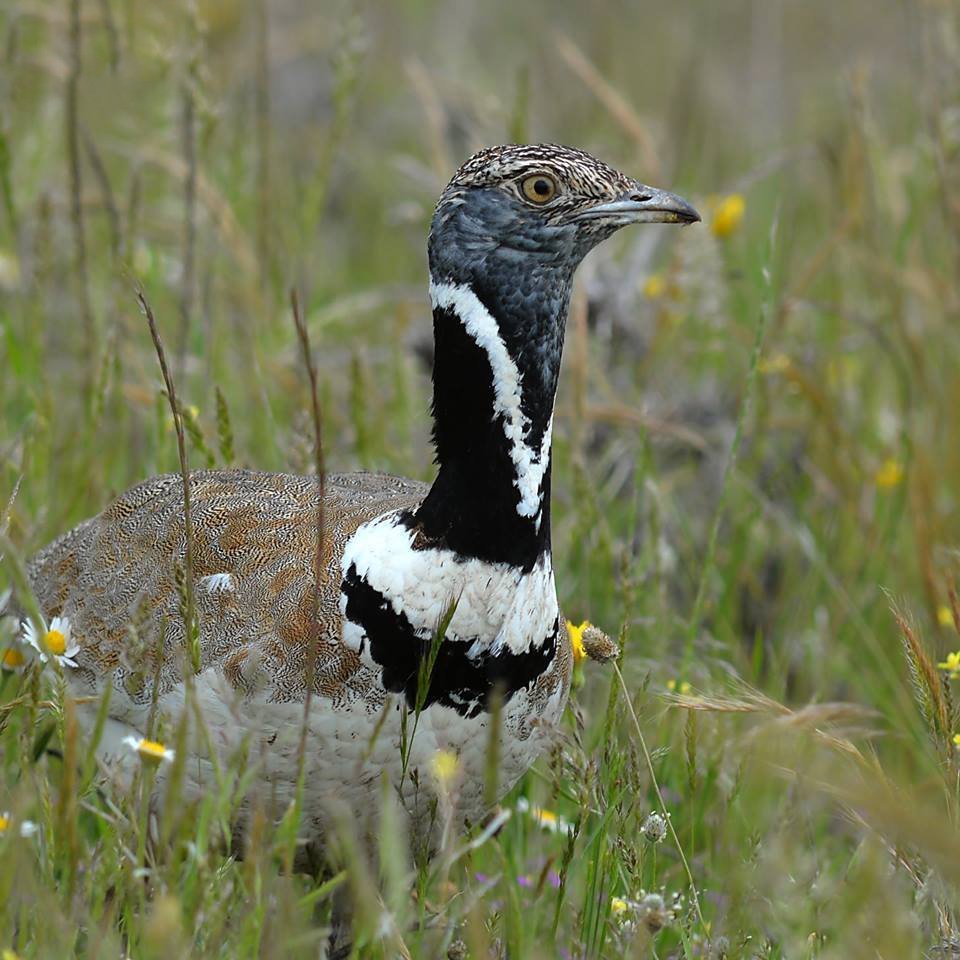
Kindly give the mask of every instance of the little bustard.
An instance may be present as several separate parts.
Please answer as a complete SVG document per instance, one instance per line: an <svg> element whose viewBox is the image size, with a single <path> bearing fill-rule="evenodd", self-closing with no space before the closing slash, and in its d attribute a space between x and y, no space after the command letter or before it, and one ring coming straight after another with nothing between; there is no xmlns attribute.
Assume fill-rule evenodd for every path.
<svg viewBox="0 0 960 960"><path fill-rule="evenodd" d="M483 150L467 160L444 189L433 216L428 246L435 343L432 405L437 472L433 485L372 473L326 477L322 561L315 578L315 478L245 471L197 471L191 477L200 666L192 682L210 737L190 739L185 788L196 795L211 778L211 749L221 761L245 745L258 772L254 788L275 812L286 807L296 790L299 730L306 721L304 812L307 832L321 837L333 798L358 812L375 809L384 773L398 789L417 829L432 806L426 771L437 750L454 751L460 762L459 814L473 821L483 812L493 692L499 705L498 788L504 793L543 750L561 717L570 688L571 650L557 598L551 562L550 473L552 416L574 270L590 249L628 223L699 221L697 211L677 196L643 185L580 150L554 145L505 145ZM77 650L65 671L72 691L93 701L108 683L114 687L99 751L106 761L119 763L125 738L142 735L154 707L172 726L184 710L186 657L178 575L185 559L182 477L166 474L140 484L40 552L29 564L29 577L45 618L64 617ZM317 649L310 714L304 720L308 651ZM401 753L407 717L419 707L415 737ZM131 662L130 623L137 623L142 662ZM432 646L436 661L425 680L420 667ZM444 617L449 618L438 646L433 641Z"/></svg>

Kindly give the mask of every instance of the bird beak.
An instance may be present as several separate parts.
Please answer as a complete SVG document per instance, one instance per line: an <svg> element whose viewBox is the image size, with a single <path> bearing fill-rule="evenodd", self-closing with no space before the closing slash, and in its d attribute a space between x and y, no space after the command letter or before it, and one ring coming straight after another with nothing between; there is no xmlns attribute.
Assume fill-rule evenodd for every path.
<svg viewBox="0 0 960 960"><path fill-rule="evenodd" d="M618 226L625 226L629 224L655 222L688 224L701 221L701 217L695 208L685 200L677 195L635 182L633 188L615 200L592 206L577 215L576 220L592 220L601 219L609 221Z"/></svg>

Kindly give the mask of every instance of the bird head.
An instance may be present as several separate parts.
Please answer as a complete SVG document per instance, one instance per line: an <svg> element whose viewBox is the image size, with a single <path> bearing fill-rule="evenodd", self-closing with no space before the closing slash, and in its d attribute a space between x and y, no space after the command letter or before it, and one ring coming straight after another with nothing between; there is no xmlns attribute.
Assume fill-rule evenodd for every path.
<svg viewBox="0 0 960 960"><path fill-rule="evenodd" d="M590 249L622 227L639 222L692 223L701 218L691 205L676 195L642 184L581 150L550 144L496 146L479 151L461 166L442 193L433 218L429 247L432 273L467 278L478 269L546 270L548 280L555 281L554 273L571 273Z"/></svg>
<svg viewBox="0 0 960 960"><path fill-rule="evenodd" d="M642 184L579 149L549 144L497 146L480 151L462 165L442 193L434 213L428 245L436 343L440 351L456 320L466 321L465 313L487 313L523 381L524 405L552 411L574 271L588 251L626 224L652 222L691 223L701 219L695 209L680 197ZM461 303L453 304L455 290Z"/></svg>

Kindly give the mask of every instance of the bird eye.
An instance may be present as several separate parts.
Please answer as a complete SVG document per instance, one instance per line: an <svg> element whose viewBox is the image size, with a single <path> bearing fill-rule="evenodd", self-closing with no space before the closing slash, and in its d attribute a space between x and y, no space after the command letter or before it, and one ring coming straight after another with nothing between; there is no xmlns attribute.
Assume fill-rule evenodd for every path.
<svg viewBox="0 0 960 960"><path fill-rule="evenodd" d="M557 185L553 178L545 174L536 174L526 177L520 184L520 188L525 198L536 204L544 204L550 201L555 195L557 191Z"/></svg>

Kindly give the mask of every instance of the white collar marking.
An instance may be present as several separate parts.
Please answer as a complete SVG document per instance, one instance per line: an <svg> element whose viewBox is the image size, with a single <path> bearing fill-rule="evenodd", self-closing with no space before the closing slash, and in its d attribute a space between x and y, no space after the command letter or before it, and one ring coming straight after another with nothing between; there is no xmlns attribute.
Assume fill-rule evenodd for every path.
<svg viewBox="0 0 960 960"><path fill-rule="evenodd" d="M431 278L430 291L432 306L454 311L468 334L487 355L493 377L494 399L494 415L502 415L503 430L509 445L510 456L515 468L515 484L521 496L516 510L520 516L534 518L535 526L539 532L542 515L541 485L550 460L550 449L552 430L552 413L543 434L539 451L532 449L526 439L530 429L530 421L521 408L522 378L515 362L508 352L495 320L468 285L436 282Z"/></svg>
<svg viewBox="0 0 960 960"><path fill-rule="evenodd" d="M414 549L415 531L401 522L399 511L391 511L361 525L346 544L340 562L344 577L353 566L358 577L379 593L396 614L403 614L419 637L431 638L453 602L457 603L445 636L448 641L473 640L465 654L472 659L486 652L496 655L505 649L517 655L542 646L556 625L559 613L550 553L544 552L529 572L505 563L464 558L444 548ZM347 619L347 594L341 591L340 600L344 643L353 650L361 651L365 634L360 626Z"/></svg>

